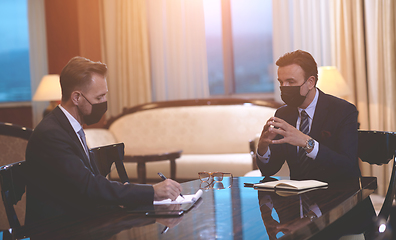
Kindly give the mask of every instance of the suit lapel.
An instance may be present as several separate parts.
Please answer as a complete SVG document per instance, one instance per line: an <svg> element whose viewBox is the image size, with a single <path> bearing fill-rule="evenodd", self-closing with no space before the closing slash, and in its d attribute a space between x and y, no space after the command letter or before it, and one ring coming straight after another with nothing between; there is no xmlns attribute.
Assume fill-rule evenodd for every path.
<svg viewBox="0 0 396 240"><path fill-rule="evenodd" d="M61 126L69 135L75 144L76 148L79 149L79 157L84 160L83 161L86 167L89 169L93 172L94 172L90 165L89 160L82 145L81 144L79 138L75 132L69 121L63 112L59 107L57 107L53 110L53 114L55 115L59 122Z"/></svg>
<svg viewBox="0 0 396 240"><path fill-rule="evenodd" d="M326 119L328 119L328 113L329 115L328 106L329 108L328 102L324 93L319 90L319 95L318 100L315 111L312 123L311 130L309 135L313 138L315 139L319 139L320 138L321 130L324 129L323 126L325 122Z"/></svg>
<svg viewBox="0 0 396 240"><path fill-rule="evenodd" d="M295 127L296 127L297 120L298 116L298 112L297 108L292 108L291 106L288 110L288 112L284 118L284 120L290 124L291 125Z"/></svg>

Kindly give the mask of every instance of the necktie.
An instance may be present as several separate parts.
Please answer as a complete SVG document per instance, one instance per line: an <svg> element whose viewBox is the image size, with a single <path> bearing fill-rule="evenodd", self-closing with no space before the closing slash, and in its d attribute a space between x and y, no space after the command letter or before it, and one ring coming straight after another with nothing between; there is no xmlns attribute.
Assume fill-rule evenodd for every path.
<svg viewBox="0 0 396 240"><path fill-rule="evenodd" d="M94 170L90 161L90 158L88 146L87 146L85 134L82 128L78 131L79 136L82 141L84 150L88 158L88 162L89 166L88 167L92 170L90 171L94 172Z"/></svg>
<svg viewBox="0 0 396 240"><path fill-rule="evenodd" d="M309 164L309 157L306 156L306 151L301 147L299 147L298 157L300 164L300 170L301 176L304 176L306 172L307 168L307 167ZM309 132L309 123L308 119L309 117L305 110L302 110L301 115L300 127L300 131L305 134L308 134Z"/></svg>
<svg viewBox="0 0 396 240"><path fill-rule="evenodd" d="M78 131L78 133L83 144L84 150L85 152L89 159L89 151L87 146L85 134L82 128Z"/></svg>

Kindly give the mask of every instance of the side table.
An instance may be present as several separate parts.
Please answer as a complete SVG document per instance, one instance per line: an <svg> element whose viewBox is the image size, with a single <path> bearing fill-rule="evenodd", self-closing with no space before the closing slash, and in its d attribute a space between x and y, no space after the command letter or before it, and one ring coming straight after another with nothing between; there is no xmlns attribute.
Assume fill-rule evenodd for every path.
<svg viewBox="0 0 396 240"><path fill-rule="evenodd" d="M136 162L137 164L138 182L141 183L146 183L146 163L149 162L161 161L168 160L170 161L171 179L175 179L176 177L176 165L175 160L181 156L182 150L179 150L175 151L156 151L162 153L152 153L148 152L144 154L140 153L137 155L129 156L125 156L124 159L124 163L127 162Z"/></svg>

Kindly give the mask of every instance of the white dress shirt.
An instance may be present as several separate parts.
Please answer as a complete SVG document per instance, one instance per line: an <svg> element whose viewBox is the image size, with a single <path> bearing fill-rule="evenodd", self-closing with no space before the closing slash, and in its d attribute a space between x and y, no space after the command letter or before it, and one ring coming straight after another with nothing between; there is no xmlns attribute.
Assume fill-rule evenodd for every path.
<svg viewBox="0 0 396 240"><path fill-rule="evenodd" d="M83 142L79 134L78 133L82 127L80 123L65 109L60 105L58 105L59 107L63 112L66 116L72 127L78 137L80 141L81 146L85 149L84 146Z"/></svg>

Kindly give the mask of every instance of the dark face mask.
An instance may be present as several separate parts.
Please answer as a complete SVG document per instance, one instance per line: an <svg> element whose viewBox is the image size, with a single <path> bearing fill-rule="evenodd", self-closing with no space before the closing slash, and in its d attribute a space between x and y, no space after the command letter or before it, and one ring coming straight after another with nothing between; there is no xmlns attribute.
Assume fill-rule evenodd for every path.
<svg viewBox="0 0 396 240"><path fill-rule="evenodd" d="M83 115L84 124L85 123L88 125L94 124L100 121L100 120L104 114L107 110L107 101L105 102L94 104L93 104L82 94L81 94L87 101L87 102L91 104L92 108L91 114L87 115Z"/></svg>
<svg viewBox="0 0 396 240"><path fill-rule="evenodd" d="M308 81L305 81L302 85L298 86L280 86L281 93L281 97L282 99L288 106L297 107L301 106L309 92L304 96L300 95L300 88Z"/></svg>

